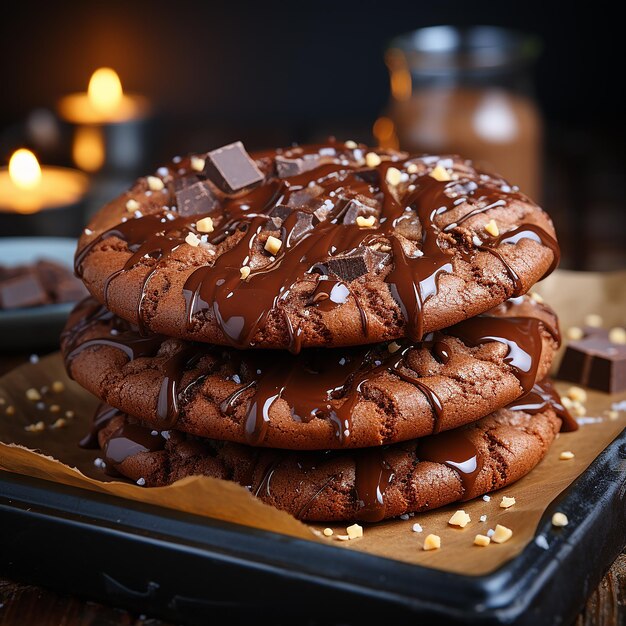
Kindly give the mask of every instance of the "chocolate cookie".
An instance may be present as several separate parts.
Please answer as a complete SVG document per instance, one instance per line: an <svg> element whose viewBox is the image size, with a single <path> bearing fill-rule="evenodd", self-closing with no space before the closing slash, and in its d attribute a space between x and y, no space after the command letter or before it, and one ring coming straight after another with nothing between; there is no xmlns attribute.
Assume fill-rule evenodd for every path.
<svg viewBox="0 0 626 626"><path fill-rule="evenodd" d="M107 471L118 472L147 487L167 485L186 476L200 474L238 482L265 502L306 521L329 521L352 520L377 521L407 513L433 509L460 500L467 500L510 484L529 472L544 456L562 425L567 429L576 429L576 423L568 416L551 384L544 382L522 399L470 425L445 433L386 447L353 451L295 452L256 448L213 440L204 440L175 431L156 432L113 410L101 413L97 435L91 440L103 448Z"/></svg>
<svg viewBox="0 0 626 626"><path fill-rule="evenodd" d="M240 348L259 347L298 351L305 347L335 347L366 344L406 337L419 342L425 333L450 326L492 308L510 297L522 294L557 265L559 254L552 222L544 211L501 178L478 171L471 162L454 157L412 156L399 152L372 150L350 141L248 154L239 142L205 154L177 160L140 181L96 215L80 238L75 268L91 293L117 315L145 329L168 336Z"/></svg>
<svg viewBox="0 0 626 626"><path fill-rule="evenodd" d="M284 351L246 351L179 340L158 335L143 335L92 300L84 301L71 316L61 342L69 374L100 399L160 429L173 428L199 436L277 448L299 449L360 448L402 441L457 427L482 417L518 398L547 373L559 341L556 315L547 307L526 296L505 302L486 314L464 321L448 329L429 334L421 344L407 340L360 347L303 350L298 356Z"/></svg>

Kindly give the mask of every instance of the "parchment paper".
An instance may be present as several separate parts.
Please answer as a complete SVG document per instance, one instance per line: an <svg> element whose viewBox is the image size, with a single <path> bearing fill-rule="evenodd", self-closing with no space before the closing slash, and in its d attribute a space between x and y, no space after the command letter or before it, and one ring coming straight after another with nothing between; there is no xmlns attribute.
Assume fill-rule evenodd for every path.
<svg viewBox="0 0 626 626"><path fill-rule="evenodd" d="M146 489L127 482L112 481L93 464L99 452L79 449L77 442L87 431L97 401L65 376L60 355L54 354L35 364L26 364L0 379L0 428L0 466L11 471L97 491L319 542L324 542L389 558L463 574L485 574L499 567L522 550L534 537L538 521L551 501L590 465L593 460L626 426L626 411L620 410L616 419L610 419L606 412L619 403L626 409L626 393L612 396L591 391L586 405L588 414L578 432L560 435L544 460L527 476L509 488L493 493L489 502L480 499L416 515L407 520L394 520L365 526L364 538L341 542L336 535L345 535L345 525L332 525L335 535L329 539L318 534L324 525L307 526L285 513L263 504L238 485L205 477L191 477L164 488ZM601 313L607 326L624 325L626 320L626 272L613 274L582 274L558 271L536 288L559 313L563 327L582 324L587 313ZM514 530L513 539L502 545L492 544L484 548L473 546L474 535L485 533L499 523ZM25 397L27 388L49 386L55 379L64 382L65 390L58 394L50 392L44 396L44 409ZM469 513L473 521L463 529L451 527L446 523L453 512L460 508ZM441 535L442 549L428 552L422 550L423 538L430 533ZM50 427L67 410L75 411L66 426L54 429ZM503 495L516 497L516 504L510 509L500 509L499 503ZM47 425L43 432L28 432L23 427L41 420ZM565 450L574 451L574 460L559 461L559 453ZM417 522L424 531L418 534L411 529ZM558 388L564 392L571 385L559 382ZM13 415L6 415L7 405L16 408ZM52 404L60 405L58 413L48 410ZM479 522L480 515L488 515L485 522Z"/></svg>

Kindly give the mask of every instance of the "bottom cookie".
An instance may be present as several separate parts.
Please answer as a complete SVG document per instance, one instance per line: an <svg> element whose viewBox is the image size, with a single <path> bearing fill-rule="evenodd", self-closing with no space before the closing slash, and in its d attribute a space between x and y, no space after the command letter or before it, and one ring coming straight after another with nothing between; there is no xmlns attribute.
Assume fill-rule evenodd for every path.
<svg viewBox="0 0 626 626"><path fill-rule="evenodd" d="M350 451L300 452L255 448L233 443L198 438L176 431L155 431L110 407L102 406L96 417L92 434L84 440L83 445L95 444L102 448L107 472L116 472L145 486L164 486L189 475L204 475L236 482L244 486L263 501L306 521L377 521L407 513L433 509L460 500L468 500L511 484L529 472L545 455L559 430L575 430L576 424L563 407L552 385L546 381L534 387L531 393L512 404L474 423L452 431L394 445Z"/></svg>

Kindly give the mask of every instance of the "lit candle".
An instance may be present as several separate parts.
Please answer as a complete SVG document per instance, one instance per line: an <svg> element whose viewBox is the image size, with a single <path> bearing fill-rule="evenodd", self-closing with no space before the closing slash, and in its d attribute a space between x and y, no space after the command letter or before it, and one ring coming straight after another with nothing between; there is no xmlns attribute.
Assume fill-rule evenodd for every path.
<svg viewBox="0 0 626 626"><path fill-rule="evenodd" d="M75 164L81 169L88 172L96 172L102 169L128 172L141 167L141 162L144 156L146 139L145 125L150 109L148 100L141 95L124 93L120 79L116 72L110 68L100 68L93 73L86 92L67 95L59 101L58 110L61 118L75 127L72 149L72 157Z"/></svg>
<svg viewBox="0 0 626 626"><path fill-rule="evenodd" d="M83 173L71 169L46 165L41 166L32 152L21 148L13 154L7 167L0 168L0 235L17 234L73 234L73 225L81 219L80 210L88 185L88 179Z"/></svg>

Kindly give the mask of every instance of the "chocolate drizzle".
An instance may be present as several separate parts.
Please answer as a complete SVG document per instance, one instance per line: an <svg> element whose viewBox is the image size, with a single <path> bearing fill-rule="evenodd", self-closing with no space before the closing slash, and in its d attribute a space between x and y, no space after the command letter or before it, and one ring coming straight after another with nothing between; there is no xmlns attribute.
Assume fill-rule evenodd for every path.
<svg viewBox="0 0 626 626"><path fill-rule="evenodd" d="M385 518L385 493L394 476L394 471L384 457L384 449L373 448L359 451L355 454L355 487L357 506L356 519L361 521L374 522L379 521Z"/></svg>
<svg viewBox="0 0 626 626"><path fill-rule="evenodd" d="M438 162L436 157L404 158L400 153L392 155L373 168L364 166L363 149L349 149L339 142L256 154L256 165L267 173L261 185L232 192L215 189L220 206L209 209L215 229L202 243L214 255L188 275L181 296L185 298L187 333L193 332L195 319L202 315L213 319L221 331L224 341L241 349L254 346L270 315L277 315L286 321L291 350L297 354L304 342L299 328L290 321L285 307L298 286L309 284L314 298L328 289L312 269L330 259L340 259L364 248L390 247L394 262L388 270L379 267L405 321L405 334L414 341L422 340L424 303L437 293L439 275L454 272L455 258L472 259L472 246L490 252L502 262L518 294L523 288L522 281L505 257L504 248L525 238L541 243L553 252L552 270L559 260L557 242L537 225L525 224L481 244L458 243L460 225L492 208L506 205L509 200L528 201L500 181L461 166L457 181L441 182L426 174ZM121 269L112 273L105 282L103 298L106 305L115 279L141 265L146 266L135 318L141 332L145 323L144 306L150 281L163 263L183 244L189 232L201 237L194 227L202 215L183 215L165 206L161 212L131 218L95 236L76 254L75 271L81 276L85 259L98 244L111 237L125 242L131 254ZM314 304L324 311L341 306L352 298L360 311L364 337L368 337L368 320L349 282L341 283L341 298L319 298ZM273 175L275 160L293 165L295 175L277 178ZM262 247L269 233L281 239L281 247L273 257ZM371 228L361 228L355 223L357 214L378 216ZM470 209L447 226L443 224L446 212ZM404 178L393 187L387 181L391 168L396 168ZM250 266L251 273L242 281L240 268ZM200 174L189 177L189 184L204 180L204 175ZM280 207L289 207L278 217L270 217ZM404 236L407 223L417 234Z"/></svg>

